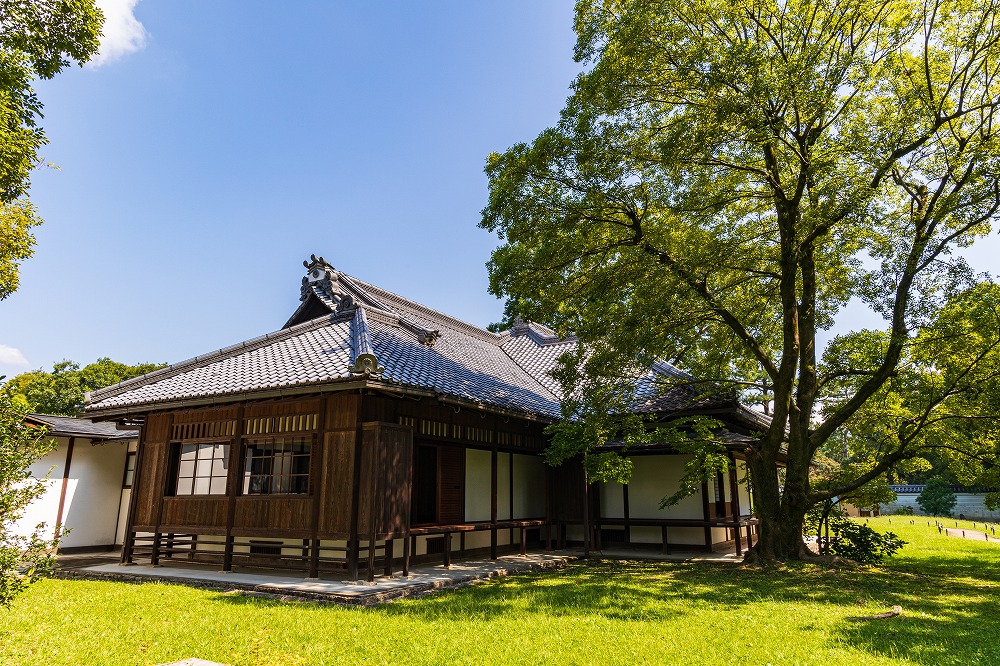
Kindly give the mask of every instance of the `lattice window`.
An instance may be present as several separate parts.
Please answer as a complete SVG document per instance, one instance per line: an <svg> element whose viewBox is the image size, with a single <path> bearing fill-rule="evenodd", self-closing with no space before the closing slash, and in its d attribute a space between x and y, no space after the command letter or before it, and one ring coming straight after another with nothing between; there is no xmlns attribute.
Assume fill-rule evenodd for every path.
<svg viewBox="0 0 1000 666"><path fill-rule="evenodd" d="M444 422L434 421L425 419L421 419L420 424L420 434L424 435L442 437L448 437L449 433L449 424Z"/></svg>
<svg viewBox="0 0 1000 666"><path fill-rule="evenodd" d="M245 435L276 434L312 431L318 429L319 414L315 413L305 414L249 418L245 420Z"/></svg>
<svg viewBox="0 0 1000 666"><path fill-rule="evenodd" d="M399 421L400 424L405 426L416 427L416 420L414 417L400 416Z"/></svg>
<svg viewBox="0 0 1000 666"><path fill-rule="evenodd" d="M471 442L482 443L492 443L494 434L492 430L485 428L470 427L466 427L466 439Z"/></svg>
<svg viewBox="0 0 1000 666"><path fill-rule="evenodd" d="M173 424L171 430L171 440L186 440L216 438L234 436L236 431L236 420L215 420L202 422Z"/></svg>
<svg viewBox="0 0 1000 666"><path fill-rule="evenodd" d="M193 443L181 445L178 450L178 472L175 490L175 495L225 495L228 471L229 444L219 443Z"/></svg>
<svg viewBox="0 0 1000 666"><path fill-rule="evenodd" d="M131 488L133 484L134 480L137 456L137 453L133 452L128 452L126 455L126 461L122 488Z"/></svg>
<svg viewBox="0 0 1000 666"><path fill-rule="evenodd" d="M251 441L246 444L243 489L244 495L296 494L307 494L310 489L310 481L311 440L303 437L285 437Z"/></svg>

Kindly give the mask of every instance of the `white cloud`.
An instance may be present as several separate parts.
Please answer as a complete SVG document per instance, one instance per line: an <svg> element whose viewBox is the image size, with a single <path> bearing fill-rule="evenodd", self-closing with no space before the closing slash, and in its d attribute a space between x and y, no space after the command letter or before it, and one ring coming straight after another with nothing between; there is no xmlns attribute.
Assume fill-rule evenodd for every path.
<svg viewBox="0 0 1000 666"><path fill-rule="evenodd" d="M16 348L0 344L0 366L6 366L14 368L27 368L30 364L21 351Z"/></svg>
<svg viewBox="0 0 1000 666"><path fill-rule="evenodd" d="M103 11L105 19L99 52L91 61L92 66L96 67L106 64L123 56L141 50L145 45L147 33L143 25L136 18L133 12L138 0L97 0L96 4Z"/></svg>

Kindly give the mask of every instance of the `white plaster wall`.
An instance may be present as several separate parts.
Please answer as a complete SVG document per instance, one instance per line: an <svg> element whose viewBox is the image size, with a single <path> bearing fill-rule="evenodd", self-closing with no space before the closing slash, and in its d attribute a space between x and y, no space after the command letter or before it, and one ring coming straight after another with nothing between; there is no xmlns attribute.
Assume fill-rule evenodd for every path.
<svg viewBox="0 0 1000 666"><path fill-rule="evenodd" d="M630 518L641 518L704 519L701 493L684 498L676 505L660 509L659 502L676 490L684 473L684 466L692 457L687 455L661 455L657 456L633 456L633 473L629 485L629 502ZM704 532L703 528L669 527L668 537L670 544L704 544ZM661 543L661 528L640 528L632 527L631 540L641 543Z"/></svg>
<svg viewBox="0 0 1000 666"><path fill-rule="evenodd" d="M78 438L74 446L64 506L64 525L71 530L63 539L60 546L64 548L109 545L115 543L122 495L122 483L126 453L128 449L128 442L111 442L94 445L85 439Z"/></svg>
<svg viewBox="0 0 1000 666"><path fill-rule="evenodd" d="M641 456L633 457L634 470L629 486L630 517L639 518L670 518L703 519L702 499L700 493L684 498L676 505L659 510L659 502L677 489L684 472L684 466L691 457L686 455L664 455L660 456Z"/></svg>
<svg viewBox="0 0 1000 666"><path fill-rule="evenodd" d="M498 455L498 466L497 471L498 487L497 500L498 510L497 514L498 520L511 519L510 491L511 455L502 453ZM487 492L489 492L490 485L487 483ZM486 519L490 519L489 514Z"/></svg>
<svg viewBox="0 0 1000 666"><path fill-rule="evenodd" d="M466 449L465 518L468 521L488 521L491 517L491 452L477 449Z"/></svg>
<svg viewBox="0 0 1000 666"><path fill-rule="evenodd" d="M47 487L46 491L26 508L21 518L14 523L13 533L23 536L28 536L34 532L36 527L39 523L45 523L44 535L50 536L54 533L66 454L68 446L68 438L56 437L57 447L31 465L29 469L32 476L41 479L48 473L49 479L44 483Z"/></svg>
<svg viewBox="0 0 1000 666"><path fill-rule="evenodd" d="M740 514L744 516L751 515L753 510L747 481L748 477L747 467L745 461L737 460L736 465L738 485L738 493L740 509Z"/></svg>
<svg viewBox="0 0 1000 666"><path fill-rule="evenodd" d="M624 518L624 507L623 486L615 482L599 483L601 516L608 518ZM630 497L630 515L634 515L631 509L631 494Z"/></svg>
<svg viewBox="0 0 1000 666"><path fill-rule="evenodd" d="M543 459L539 456L519 454L513 454L513 468L515 496L514 501L514 518L526 519L544 517L546 512L545 499L545 471Z"/></svg>

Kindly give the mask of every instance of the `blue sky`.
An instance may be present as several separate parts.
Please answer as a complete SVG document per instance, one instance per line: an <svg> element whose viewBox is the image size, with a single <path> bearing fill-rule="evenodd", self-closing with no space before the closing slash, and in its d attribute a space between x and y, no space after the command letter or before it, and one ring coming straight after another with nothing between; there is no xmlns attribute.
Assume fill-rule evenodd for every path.
<svg viewBox="0 0 1000 666"><path fill-rule="evenodd" d="M384 3L160 0L104 0L112 22L99 66L76 67L39 86L49 141L43 157L60 168L36 171L31 194L46 222L38 230L36 255L22 266L22 288L0 304L0 374L13 374L68 358L85 364L105 355L124 362L174 362L278 329L297 306L303 259L315 252L346 272L482 326L499 318L503 305L487 293L486 261L497 240L476 226L486 199L485 159L489 153L532 138L556 120L578 66L574 63L571 0L388 2ZM967 252L976 268L992 271L1000 243L996 236ZM863 313L855 312L849 321L865 323Z"/></svg>

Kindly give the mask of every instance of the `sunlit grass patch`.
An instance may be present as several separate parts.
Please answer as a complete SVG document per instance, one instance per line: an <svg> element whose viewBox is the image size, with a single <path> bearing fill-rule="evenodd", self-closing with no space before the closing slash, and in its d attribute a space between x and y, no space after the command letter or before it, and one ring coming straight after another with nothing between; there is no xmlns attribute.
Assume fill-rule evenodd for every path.
<svg viewBox="0 0 1000 666"><path fill-rule="evenodd" d="M0 621L0 662L11 664L151 664L194 656L229 664L504 664L527 663L578 664L732 664L999 664L1000 547L938 535L936 529L893 517L869 520L874 529L891 529L910 543L881 568L798 564L746 568L725 564L598 561L571 565L563 570L525 574L375 608L349 608L272 601L158 583L133 584L74 580L46 580L30 589ZM898 604L905 610L900 617L867 621L849 619L882 612Z"/></svg>

